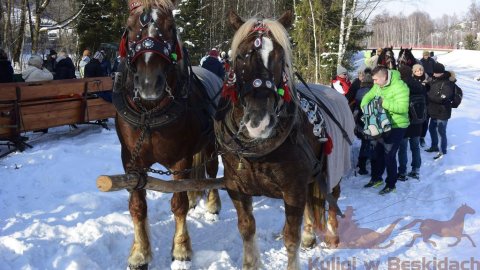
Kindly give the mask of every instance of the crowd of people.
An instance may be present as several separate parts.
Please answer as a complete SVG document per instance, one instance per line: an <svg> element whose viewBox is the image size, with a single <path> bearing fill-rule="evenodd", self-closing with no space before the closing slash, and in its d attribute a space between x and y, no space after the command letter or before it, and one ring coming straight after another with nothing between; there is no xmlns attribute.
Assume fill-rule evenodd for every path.
<svg viewBox="0 0 480 270"><path fill-rule="evenodd" d="M49 53L44 60L40 55L32 55L28 61L26 69L21 73L23 81L30 82L52 80L74 79L77 78L76 72L77 70L72 59L68 55L67 51L63 49L58 53L53 49L50 49ZM97 51L92 58L90 50L86 49L83 53L82 57L78 65L78 70L80 78L95 77L110 76L112 72L112 67L110 61L107 59L105 51ZM11 61L9 61L6 52L2 49L0 49L0 83L14 82L14 70Z"/></svg>
<svg viewBox="0 0 480 270"><path fill-rule="evenodd" d="M382 48L373 52L365 63L367 67L359 69L358 76L351 84L345 68L338 66L337 74L331 81L332 88L345 95L352 109L356 124L355 133L361 142L357 166L359 175L368 175L367 163L370 159L371 170L369 182L365 184L364 188L378 187L386 183L379 194L383 195L395 191L397 181L405 181L411 178L420 179L421 157L421 148L426 147L425 136L429 131L431 144L425 151L437 154L432 159L442 158L447 152L447 135L446 128L451 115L453 98L457 85L454 71L445 71L445 66L434 59L432 52L424 51L422 59L412 66L402 65L396 71L377 64ZM379 97L382 109L386 112L391 125L391 130L378 138L369 137L363 133L364 125L362 116L365 106L373 99ZM412 116L413 105L419 108L425 108L425 118L419 118ZM411 168L407 173L408 153L408 148L411 153ZM386 177L384 182L383 175L386 169Z"/></svg>

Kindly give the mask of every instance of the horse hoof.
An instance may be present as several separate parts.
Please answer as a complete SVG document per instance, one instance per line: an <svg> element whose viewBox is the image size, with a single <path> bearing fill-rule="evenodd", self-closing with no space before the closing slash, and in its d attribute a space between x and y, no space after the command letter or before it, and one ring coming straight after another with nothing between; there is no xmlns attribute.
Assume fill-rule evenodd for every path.
<svg viewBox="0 0 480 270"><path fill-rule="evenodd" d="M129 265L129 269L132 270L148 270L148 264L145 264L141 265Z"/></svg>
<svg viewBox="0 0 480 270"><path fill-rule="evenodd" d="M171 264L171 270L187 270L191 269L191 265L192 265L191 261L187 261L173 260Z"/></svg>

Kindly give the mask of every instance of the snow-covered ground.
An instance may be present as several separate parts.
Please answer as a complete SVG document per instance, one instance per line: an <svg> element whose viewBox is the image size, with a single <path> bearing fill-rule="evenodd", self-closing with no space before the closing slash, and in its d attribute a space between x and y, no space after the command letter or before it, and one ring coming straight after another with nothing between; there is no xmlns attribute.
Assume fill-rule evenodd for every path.
<svg viewBox="0 0 480 270"><path fill-rule="evenodd" d="M48 134L27 133L34 148L20 153L14 153L0 160L0 269L124 269L133 237L132 225L127 206L128 192L102 193L97 190L95 180L100 174L121 174L120 145L110 120L111 131L94 126L81 126L75 131L66 126L50 129ZM464 92L463 104L454 112L447 129L449 141L448 154L438 161L433 160L433 154L422 151L421 179L397 183L397 192L386 196L378 196L378 189L365 189L361 187L370 179L365 176L356 176L352 173L343 180L341 197L339 203L341 208L353 207L356 226L382 232L397 219L402 218L387 240L379 246L388 248L350 249L327 249L319 245L315 249L300 251L302 269L365 269L365 265L386 269L398 269L398 262L404 263L403 269L431 269L436 264L441 270L442 264L464 263L463 267L449 269L471 269L471 261L480 261L480 250L464 237L456 246L448 247L457 240L452 237L432 236L435 246L417 239L412 247L407 246L414 234L419 234L419 224L407 230L399 229L415 219L432 219L443 221L451 219L458 208L465 204L476 211L480 211L479 189L480 169L480 82L473 79L480 74L480 52L468 51L455 51L445 55L439 55L438 60L457 73L458 83ZM220 191L223 207L218 221L207 221L202 204L189 214L189 227L194 253L192 269L241 269L242 257L242 242L238 233L236 213L225 191ZM254 212L257 222L257 238L265 269L285 269L287 259L283 241L277 238L282 229L284 218L282 201L260 197L254 199ZM148 210L154 258L149 269L170 269L170 250L174 225L169 202L171 195L148 191ZM480 245L480 212L464 216L464 233L470 236L475 244ZM358 152L359 143L356 141L353 151ZM334 267L332 261L342 265Z"/></svg>

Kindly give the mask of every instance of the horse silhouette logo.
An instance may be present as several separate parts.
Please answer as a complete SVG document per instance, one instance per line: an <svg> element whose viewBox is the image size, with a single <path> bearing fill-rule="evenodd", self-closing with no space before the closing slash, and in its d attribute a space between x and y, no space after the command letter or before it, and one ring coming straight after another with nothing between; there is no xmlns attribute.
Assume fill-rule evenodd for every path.
<svg viewBox="0 0 480 270"><path fill-rule="evenodd" d="M378 232L372 229L366 228L360 228L357 223L353 218L353 210L352 206L348 206L346 209L344 218L339 220L339 224L338 231L340 240L338 248L347 249L382 249L390 247L394 242L392 239L390 242L384 246L379 246L386 241L391 234L393 230L398 223L402 218L397 219L392 223L382 232Z"/></svg>
<svg viewBox="0 0 480 270"><path fill-rule="evenodd" d="M424 242L427 242L431 244L436 248L436 243L430 239L432 235L436 235L442 237L455 237L457 241L447 246L452 247L456 245L460 242L462 237L467 237L475 248L476 246L471 237L467 234L463 233L465 214L475 214L475 210L469 206L464 204L458 208L453 216L450 220L444 221L440 221L432 219L416 219L411 222L405 226L400 229L403 230L409 229L413 227L418 223L420 223L419 229L421 234L415 234L411 242L406 246L411 247L417 238L422 237Z"/></svg>

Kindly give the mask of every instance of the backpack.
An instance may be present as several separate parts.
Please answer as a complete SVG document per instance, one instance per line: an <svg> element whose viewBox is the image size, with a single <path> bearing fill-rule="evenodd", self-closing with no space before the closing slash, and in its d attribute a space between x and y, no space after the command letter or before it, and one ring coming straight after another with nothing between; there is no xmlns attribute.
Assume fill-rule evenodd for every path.
<svg viewBox="0 0 480 270"><path fill-rule="evenodd" d="M451 103L451 107L454 108L458 108L458 107L461 103L463 96L463 92L461 88L459 87L454 83L453 82L454 88L454 92L453 97Z"/></svg>
<svg viewBox="0 0 480 270"><path fill-rule="evenodd" d="M368 136L375 138L379 138L380 137L391 130L391 124L386 112L380 104L380 97L375 97L366 105L362 108L363 114L362 119L364 123L363 133Z"/></svg>
<svg viewBox="0 0 480 270"><path fill-rule="evenodd" d="M424 95L412 95L410 96L409 109L409 116L410 124L420 124L424 122L426 120L427 116L427 111L426 100Z"/></svg>

